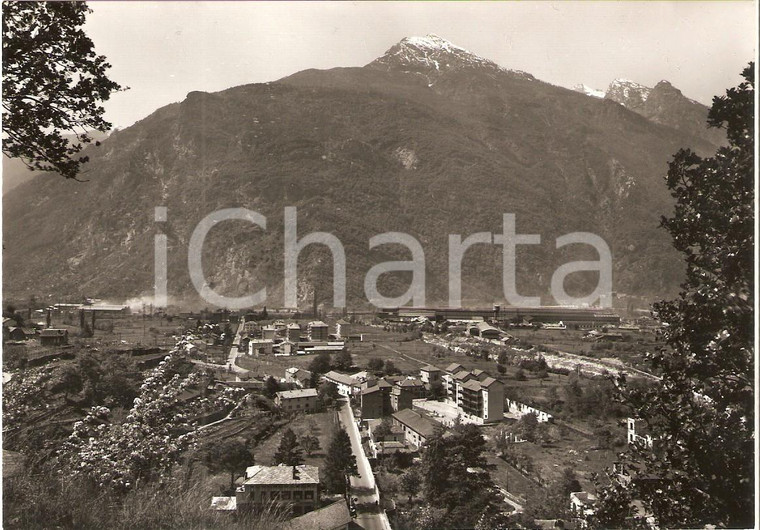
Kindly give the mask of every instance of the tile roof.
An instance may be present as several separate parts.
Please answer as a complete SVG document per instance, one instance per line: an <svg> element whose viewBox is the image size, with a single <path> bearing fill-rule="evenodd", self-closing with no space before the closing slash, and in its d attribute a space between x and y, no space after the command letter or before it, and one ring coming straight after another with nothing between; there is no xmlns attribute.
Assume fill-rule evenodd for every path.
<svg viewBox="0 0 760 530"><path fill-rule="evenodd" d="M480 384L482 385L480 386L487 388L491 386L496 383L499 383L499 381L491 377L486 377Z"/></svg>
<svg viewBox="0 0 760 530"><path fill-rule="evenodd" d="M352 386L360 384L349 375L338 373L340 372L331 371L323 375L324 378L347 385Z"/></svg>
<svg viewBox="0 0 760 530"><path fill-rule="evenodd" d="M277 392L276 395L283 399L289 399L309 397L317 397L318 394L316 389L310 388L305 389L297 389Z"/></svg>
<svg viewBox="0 0 760 530"><path fill-rule="evenodd" d="M407 379L397 382L397 385L403 387L418 387L423 386L422 382L416 379Z"/></svg>
<svg viewBox="0 0 760 530"><path fill-rule="evenodd" d="M312 511L288 521L281 526L281 530L333 530L344 527L351 523L352 519L345 500L339 500L328 506Z"/></svg>
<svg viewBox="0 0 760 530"><path fill-rule="evenodd" d="M410 409L405 409L392 414L392 417L419 434L427 438L433 434L438 424L432 420Z"/></svg>
<svg viewBox="0 0 760 530"><path fill-rule="evenodd" d="M445 371L449 372L450 373L454 373L463 369L463 365L456 363L452 363L446 367Z"/></svg>
<svg viewBox="0 0 760 530"><path fill-rule="evenodd" d="M461 370L454 374L454 379L461 380L465 380L468 378L473 377L473 374L465 370Z"/></svg>
<svg viewBox="0 0 760 530"><path fill-rule="evenodd" d="M431 365L428 365L421 368L421 371L434 372L441 371L440 369L436 367Z"/></svg>
<svg viewBox="0 0 760 530"><path fill-rule="evenodd" d="M294 473L293 466L262 466L257 465L246 468L246 479L243 484L255 485L258 484L271 484L275 485L282 484L319 484L319 468L315 466L303 465L295 466L297 479L293 477Z"/></svg>
<svg viewBox="0 0 760 530"><path fill-rule="evenodd" d="M480 383L476 380L469 380L461 385L462 387L463 388L474 391L480 391L482 388Z"/></svg>

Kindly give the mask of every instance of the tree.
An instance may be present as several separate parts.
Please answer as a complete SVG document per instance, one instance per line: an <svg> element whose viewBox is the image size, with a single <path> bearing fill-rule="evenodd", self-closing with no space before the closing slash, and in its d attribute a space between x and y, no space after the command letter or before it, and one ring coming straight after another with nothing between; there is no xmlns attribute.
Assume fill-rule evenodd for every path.
<svg viewBox="0 0 760 530"><path fill-rule="evenodd" d="M536 413L529 413L522 416L518 421L516 425L517 433L521 435L521 437L530 442L535 442L538 428L538 421Z"/></svg>
<svg viewBox="0 0 760 530"><path fill-rule="evenodd" d="M321 448L320 442L318 437L314 435L306 433L300 436L299 440L299 444L306 452L308 456L311 456L313 452Z"/></svg>
<svg viewBox="0 0 760 530"><path fill-rule="evenodd" d="M670 163L666 181L676 201L674 216L662 219L662 225L672 235L674 247L685 255L686 277L679 299L655 304L654 313L664 325L664 337L668 347L648 356L649 364L663 376L659 384L633 389L620 379L622 397L647 426L655 441L653 450L637 446L626 454L625 464L631 477L630 487L615 480L599 487L600 506L596 523L604 527L629 523L634 515L627 500L640 499L662 527L754 527L754 517L754 351L754 63L743 71L744 82L714 100L708 116L708 125L726 129L728 145L718 149L713 157L703 158L689 150L681 149ZM656 478L657 487L647 487Z"/></svg>
<svg viewBox="0 0 760 530"><path fill-rule="evenodd" d="M320 352L311 362L309 366L309 370L314 374L323 374L329 372L331 368L331 358L329 353L325 352Z"/></svg>
<svg viewBox="0 0 760 530"><path fill-rule="evenodd" d="M382 372L383 368L383 360L375 357L370 359L367 364L367 370L374 372Z"/></svg>
<svg viewBox="0 0 760 530"><path fill-rule="evenodd" d="M384 370L386 374L391 375L397 374L399 372L392 360L388 359L385 362L385 366Z"/></svg>
<svg viewBox="0 0 760 530"><path fill-rule="evenodd" d="M347 477L359 474L355 457L352 451L350 438L344 429L337 429L334 434L326 454L324 472L324 484L326 489L330 492L335 493L346 494Z"/></svg>
<svg viewBox="0 0 760 530"><path fill-rule="evenodd" d="M274 455L274 460L275 464L283 464L287 466L295 466L303 464L302 448L299 445L298 440L293 430L289 428L286 428L282 435L280 444Z"/></svg>
<svg viewBox="0 0 760 530"><path fill-rule="evenodd" d="M264 394L269 398L273 398L280 389L280 384L273 376L269 376L265 382Z"/></svg>
<svg viewBox="0 0 760 530"><path fill-rule="evenodd" d="M234 481L236 474L240 474L245 468L254 464L255 460L253 455L249 450L245 442L239 438L231 438L214 444L210 450L205 453L204 460L208 468L213 471L224 471L230 473L230 489L234 489Z"/></svg>
<svg viewBox="0 0 760 530"><path fill-rule="evenodd" d="M392 424L389 418L384 418L378 426L374 430L373 434L376 441L381 441L385 436L389 435L392 431Z"/></svg>
<svg viewBox="0 0 760 530"><path fill-rule="evenodd" d="M420 491L422 483L421 477L416 470L412 469L403 474L400 480L400 486L402 491L407 494L410 502L415 495Z"/></svg>
<svg viewBox="0 0 760 530"><path fill-rule="evenodd" d="M32 169L56 172L66 178L76 178L82 164L88 161L88 156L76 157L86 143L93 141L87 131L107 131L112 125L103 119L104 110L100 104L123 87L107 78L106 71L110 66L104 57L96 54L92 42L82 30L86 16L90 11L84 2L3 2L3 148L3 153L10 157L18 157ZM63 136L67 133L75 135L75 141L70 141Z"/></svg>
<svg viewBox="0 0 760 530"><path fill-rule="evenodd" d="M498 353L497 362L500 365L506 365L507 363L508 357L506 351L502 350Z"/></svg>
<svg viewBox="0 0 760 530"><path fill-rule="evenodd" d="M318 393L318 400L323 408L329 408L336 405L340 397L337 387L335 384L329 381L325 381L319 386Z"/></svg>
<svg viewBox="0 0 760 530"><path fill-rule="evenodd" d="M343 350L336 354L334 364L337 369L346 371L351 369L353 364L353 360L351 354L347 350Z"/></svg>

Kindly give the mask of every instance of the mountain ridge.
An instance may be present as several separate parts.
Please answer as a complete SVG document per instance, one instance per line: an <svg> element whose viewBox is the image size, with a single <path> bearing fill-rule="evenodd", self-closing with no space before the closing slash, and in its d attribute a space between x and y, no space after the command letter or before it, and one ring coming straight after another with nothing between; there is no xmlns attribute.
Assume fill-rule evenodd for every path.
<svg viewBox="0 0 760 530"><path fill-rule="evenodd" d="M684 267L658 223L673 205L663 181L669 157L684 145L707 153L715 147L697 136L652 122L612 101L592 98L504 69L471 65L439 70L428 60L425 68L439 72L432 84L418 72L383 65L302 71L275 82L237 86L217 93L192 92L181 102L163 107L131 127L112 134L98 149L90 148L89 183L73 184L49 176L15 189L4 198L4 288L9 295L48 294L123 299L151 293L154 234L164 232L169 240L169 292L172 299L199 301L187 274L187 245L193 229L203 216L219 208L243 206L268 217L266 231L236 220L210 232L204 252L204 266L209 286L230 297L267 287L271 307L282 301L283 206L298 207L299 236L312 231L331 231L344 243L348 260L349 305L366 305L362 282L365 272L377 262L410 259L404 248L382 247L368 251L369 237L388 231L406 232L418 239L425 250L428 302L447 302L447 234L500 233L503 212L516 214L518 233L540 233L542 244L519 249L516 276L522 294L542 296L547 301L552 270L572 259L596 259L589 249L554 248L555 238L571 231L593 231L607 240L613 252L613 284L618 292L655 296L676 291ZM480 303L502 300L502 257L495 245L477 245L468 251L463 267L464 300ZM326 249L312 245L304 250L299 266L298 303L310 306L315 290L323 300L332 292L332 263ZM408 273L383 275L380 292L388 296L402 294L408 286ZM568 291L587 292L595 283L594 272L568 277ZM168 222L159 225L153 221L155 206L168 207Z"/></svg>

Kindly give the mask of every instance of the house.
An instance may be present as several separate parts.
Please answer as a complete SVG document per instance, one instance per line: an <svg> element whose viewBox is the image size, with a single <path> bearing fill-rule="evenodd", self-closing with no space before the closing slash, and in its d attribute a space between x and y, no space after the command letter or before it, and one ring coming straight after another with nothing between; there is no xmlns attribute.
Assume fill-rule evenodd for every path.
<svg viewBox="0 0 760 530"><path fill-rule="evenodd" d="M250 339L248 345L248 354L252 355L273 354L274 341L271 339L265 339Z"/></svg>
<svg viewBox="0 0 760 530"><path fill-rule="evenodd" d="M594 511L593 506L596 500L595 495L582 491L570 493L570 510L574 517L582 518L589 515L593 515Z"/></svg>
<svg viewBox="0 0 760 530"><path fill-rule="evenodd" d="M40 344L43 346L49 346L64 345L68 343L68 331L64 329L47 328L40 332Z"/></svg>
<svg viewBox="0 0 760 530"><path fill-rule="evenodd" d="M391 391L391 406L394 411L412 408L412 401L415 399L420 399L425 397L426 391L424 384L419 380L411 378L407 378L396 382Z"/></svg>
<svg viewBox="0 0 760 530"><path fill-rule="evenodd" d="M285 335L286 339L293 342L297 344L300 340L301 336L301 328L299 324L291 322L293 323L288 323L285 329Z"/></svg>
<svg viewBox="0 0 760 530"><path fill-rule="evenodd" d="M274 401L276 405L286 412L307 412L316 410L318 406L317 394L317 390L312 388L301 389L282 391L276 393Z"/></svg>
<svg viewBox="0 0 760 530"><path fill-rule="evenodd" d="M251 320L243 323L243 332L247 334L252 335L256 333L260 330L260 325L255 321Z"/></svg>
<svg viewBox="0 0 760 530"><path fill-rule="evenodd" d="M499 339L502 333L499 329L485 322L479 322L476 326L477 335L485 339Z"/></svg>
<svg viewBox="0 0 760 530"><path fill-rule="evenodd" d="M647 432L646 425L642 425L639 421L639 427L637 432L637 419L628 417L627 420L627 440L629 445L642 444L646 447L651 449L653 445L653 437Z"/></svg>
<svg viewBox="0 0 760 530"><path fill-rule="evenodd" d="M320 488L319 469L315 466L304 465L292 466L256 466L247 467L244 482L235 492L237 510L254 510L265 509L272 504L276 504L290 506L293 515L297 516L312 511L320 504Z"/></svg>
<svg viewBox="0 0 760 530"><path fill-rule="evenodd" d="M289 367L291 368L286 369L285 380L287 383L291 383L300 388L308 388L311 383L312 373L309 371L294 367Z"/></svg>
<svg viewBox="0 0 760 530"><path fill-rule="evenodd" d="M354 326L349 322L344 319L341 319L336 322L335 327L335 335L340 338L346 338L354 332Z"/></svg>
<svg viewBox="0 0 760 530"><path fill-rule="evenodd" d="M9 340L16 341L24 341L32 339L36 337L36 333L34 329L18 327L11 327L8 331L7 336Z"/></svg>
<svg viewBox="0 0 760 530"><path fill-rule="evenodd" d="M329 330L328 325L321 321L311 321L307 327L310 341L328 341Z"/></svg>
<svg viewBox="0 0 760 530"><path fill-rule="evenodd" d="M288 521L278 528L281 530L341 530L350 528L352 524L352 518L346 502L342 499L325 507L312 511Z"/></svg>
<svg viewBox="0 0 760 530"><path fill-rule="evenodd" d="M404 434L404 440L415 448L419 449L433 434L436 428L439 424L425 416L411 409L404 409L392 414L393 425L400 427Z"/></svg>
<svg viewBox="0 0 760 530"><path fill-rule="evenodd" d="M351 397L361 392L361 382L348 375L333 371L330 371L322 376L322 380L335 384L340 395L347 397Z"/></svg>
<svg viewBox="0 0 760 530"><path fill-rule="evenodd" d="M277 335L277 329L273 326L272 325L261 327L262 339L274 341L274 340Z"/></svg>
<svg viewBox="0 0 760 530"><path fill-rule="evenodd" d="M528 414L533 414L536 416L538 423L553 422L553 416L546 412L508 398L506 398L505 401L506 407L509 413L519 418Z"/></svg>
<svg viewBox="0 0 760 530"><path fill-rule="evenodd" d="M409 450L404 442L405 438L405 434L403 428L397 424L392 425L390 432L377 434L377 428L382 424L383 420L379 419L372 419L367 422L369 437L368 444L370 451L370 457L376 458L380 455L387 455L402 452L409 452Z"/></svg>
<svg viewBox="0 0 760 530"><path fill-rule="evenodd" d="M436 367L428 365L421 368L420 373L420 378L422 382L429 385L433 385L442 382L442 371Z"/></svg>
<svg viewBox="0 0 760 530"><path fill-rule="evenodd" d="M275 346L277 348L279 355L296 355L298 350L298 344L286 339Z"/></svg>
<svg viewBox="0 0 760 530"><path fill-rule="evenodd" d="M394 386L384 379L381 379L371 385L367 385L360 391L361 407L361 419L381 418L391 413L391 390Z"/></svg>

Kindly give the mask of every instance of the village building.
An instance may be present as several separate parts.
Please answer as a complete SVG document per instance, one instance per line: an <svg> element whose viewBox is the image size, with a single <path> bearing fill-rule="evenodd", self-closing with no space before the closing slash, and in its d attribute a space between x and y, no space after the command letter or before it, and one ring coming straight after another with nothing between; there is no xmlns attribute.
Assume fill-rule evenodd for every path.
<svg viewBox="0 0 760 530"><path fill-rule="evenodd" d="M286 383L290 383L300 388L307 388L311 385L312 372L295 367L286 368L285 375L285 379Z"/></svg>
<svg viewBox="0 0 760 530"><path fill-rule="evenodd" d="M333 371L330 371L322 376L322 380L335 384L339 394L345 397L351 397L360 393L361 391L361 382L348 375Z"/></svg>
<svg viewBox="0 0 760 530"><path fill-rule="evenodd" d="M274 341L277 335L277 329L273 326L264 326L261 330L262 335L262 339Z"/></svg>
<svg viewBox="0 0 760 530"><path fill-rule="evenodd" d="M264 354L268 355L273 353L274 341L270 339L250 339L248 343L248 355L260 355Z"/></svg>
<svg viewBox="0 0 760 530"><path fill-rule="evenodd" d="M243 332L247 334L252 335L256 334L260 329L259 324L255 321L251 320L243 323Z"/></svg>
<svg viewBox="0 0 760 530"><path fill-rule="evenodd" d="M40 332L40 344L43 346L49 346L64 345L68 343L68 331L64 329L47 328Z"/></svg>
<svg viewBox="0 0 760 530"><path fill-rule="evenodd" d="M412 401L415 399L420 399L425 397L426 391L424 384L419 380L411 378L407 378L396 382L391 391L391 406L394 411L412 408Z"/></svg>
<svg viewBox="0 0 760 530"><path fill-rule="evenodd" d="M446 400L457 407L459 414L471 421L481 424L501 421L504 416L504 388L503 383L491 377L485 371L478 369L467 371L459 363L451 363L444 371L442 378L444 383L443 387L446 393Z"/></svg>
<svg viewBox="0 0 760 530"><path fill-rule="evenodd" d="M590 493L584 491L570 492L570 511L573 516L579 518L583 518L590 515L593 515L594 511L593 507L596 500L596 496Z"/></svg>
<svg viewBox="0 0 760 530"><path fill-rule="evenodd" d="M380 379L370 385L364 385L360 392L361 406L361 415L362 419L381 418L388 415L392 412L391 405L391 390L394 386L384 379Z"/></svg>
<svg viewBox="0 0 760 530"><path fill-rule="evenodd" d="M286 339L295 343L298 344L301 338L301 328L299 324L292 322L288 323L285 329L285 335Z"/></svg>
<svg viewBox="0 0 760 530"><path fill-rule="evenodd" d="M418 450L433 434L438 424L434 421L411 409L404 409L392 414L393 425L400 427L404 435L404 441Z"/></svg>
<svg viewBox="0 0 760 530"><path fill-rule="evenodd" d="M319 505L320 499L320 483L318 467L306 465L290 466L256 466L247 467L244 482L235 492L237 510L251 509L255 511L265 509L273 504L289 506L292 514L298 516L316 509Z"/></svg>
<svg viewBox="0 0 760 530"><path fill-rule="evenodd" d="M506 410L512 415L517 417L518 419L528 414L533 414L536 416L538 423L553 422L553 415L541 410L516 401L509 398L505 398Z"/></svg>
<svg viewBox="0 0 760 530"><path fill-rule="evenodd" d="M321 321L313 321L308 324L308 333L310 341L327 341L329 337L329 330L328 325Z"/></svg>
<svg viewBox="0 0 760 530"><path fill-rule="evenodd" d="M18 327L12 327L8 329L6 336L8 340L15 341L26 341L34 338L37 336L35 330L30 328Z"/></svg>
<svg viewBox="0 0 760 530"><path fill-rule="evenodd" d="M653 437L647 432L646 425L642 425L641 422L634 418L629 417L626 421L627 425L627 441L629 445L642 444L646 447L651 449L653 446ZM638 431L637 428L637 423L638 425Z"/></svg>
<svg viewBox="0 0 760 530"><path fill-rule="evenodd" d="M343 530L352 527L352 518L345 500L341 499L329 505L307 513L298 517L292 519L279 526L280 530Z"/></svg>
<svg viewBox="0 0 760 530"><path fill-rule="evenodd" d="M438 368L431 365L427 365L420 369L420 378L423 383L430 385L438 384L442 383L442 371Z"/></svg>
<svg viewBox="0 0 760 530"><path fill-rule="evenodd" d="M318 407L317 390L312 388L298 389L277 392L274 401L277 406L286 412L309 412L317 410Z"/></svg>
<svg viewBox="0 0 760 530"><path fill-rule="evenodd" d="M485 322L479 322L473 329L472 327L471 333L485 339L499 339L502 334L501 330Z"/></svg>

